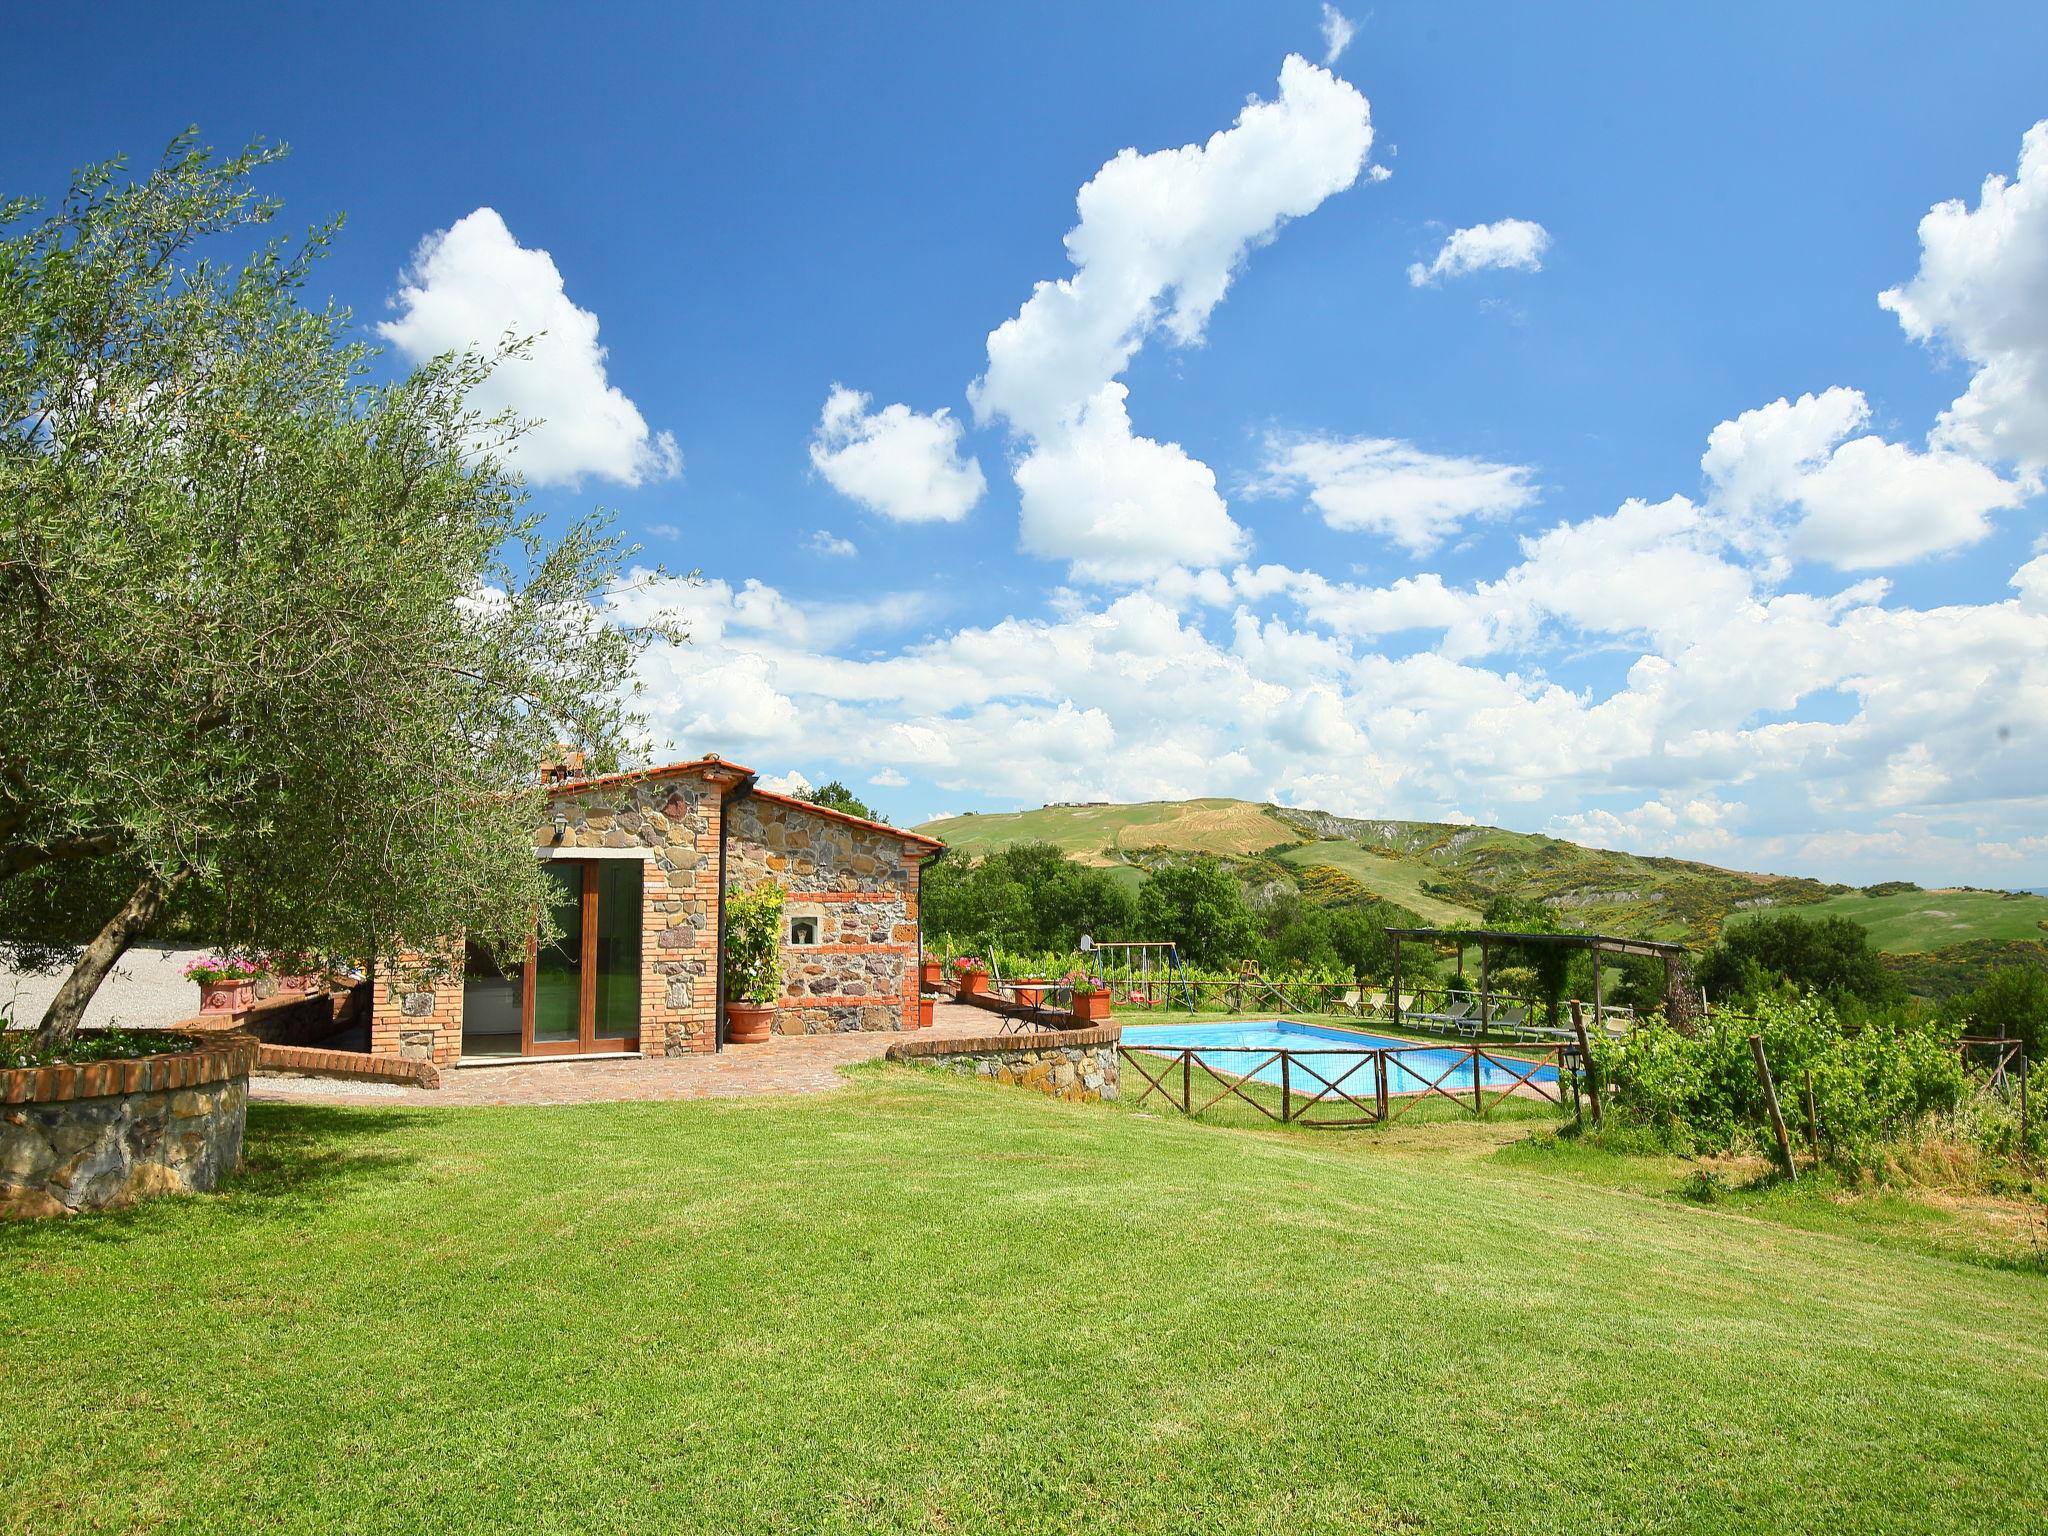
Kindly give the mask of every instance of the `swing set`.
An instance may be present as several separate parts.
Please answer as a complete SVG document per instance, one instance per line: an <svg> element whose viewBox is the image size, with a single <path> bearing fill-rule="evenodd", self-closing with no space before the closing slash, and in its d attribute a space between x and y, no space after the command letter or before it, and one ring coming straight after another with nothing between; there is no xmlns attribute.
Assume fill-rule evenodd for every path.
<svg viewBox="0 0 2048 1536"><path fill-rule="evenodd" d="M1084 933L1078 945L1085 961L1094 956L1106 957L1096 967L1112 999L1134 1006L1153 1007L1170 1000L1176 988L1191 1014L1196 1010L1194 989L1178 953L1177 943L1166 941L1098 942Z"/></svg>

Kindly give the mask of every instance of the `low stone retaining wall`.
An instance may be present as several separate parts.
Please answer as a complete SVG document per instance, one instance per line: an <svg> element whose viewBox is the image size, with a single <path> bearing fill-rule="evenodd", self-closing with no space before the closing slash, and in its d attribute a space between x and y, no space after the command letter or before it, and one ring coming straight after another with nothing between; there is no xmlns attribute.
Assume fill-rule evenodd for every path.
<svg viewBox="0 0 2048 1536"><path fill-rule="evenodd" d="M311 1047L366 1019L371 1001L371 984L363 982L351 987L308 993L279 993L233 1013L196 1015L171 1026L182 1032L230 1030L249 1035L267 1045Z"/></svg>
<svg viewBox="0 0 2048 1536"><path fill-rule="evenodd" d="M319 1044L368 1019L372 998L371 984L365 981L352 988L302 995L281 993L231 1014L200 1015L180 1022L175 1028L188 1033L231 1031L248 1034L260 1042L259 1073L392 1083L438 1089L441 1085L440 1071L432 1061L410 1057L373 1055L365 1051L345 1050Z"/></svg>
<svg viewBox="0 0 2048 1536"><path fill-rule="evenodd" d="M441 1088L441 1070L431 1061L321 1048L263 1044L256 1069L264 1075L295 1076L399 1084L431 1089Z"/></svg>
<svg viewBox="0 0 2048 1536"><path fill-rule="evenodd" d="M260 1044L244 1034L223 1032L198 1040L190 1050L124 1060L0 1072L0 1217L41 1217L129 1205L147 1196L209 1190L240 1165L249 1078Z"/></svg>
<svg viewBox="0 0 2048 1536"><path fill-rule="evenodd" d="M912 1039L892 1044L886 1054L889 1061L929 1063L992 1080L1033 1088L1054 1097L1074 1101L1114 1100L1118 1097L1120 1080L1118 1048L1120 1026L1108 1024L1080 1030L1047 1030L954 1039Z"/></svg>

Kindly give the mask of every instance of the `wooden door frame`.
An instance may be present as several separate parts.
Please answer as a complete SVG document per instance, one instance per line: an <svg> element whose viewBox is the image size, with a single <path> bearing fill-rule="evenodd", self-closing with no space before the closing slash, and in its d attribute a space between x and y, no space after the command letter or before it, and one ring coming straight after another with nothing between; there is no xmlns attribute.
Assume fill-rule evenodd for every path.
<svg viewBox="0 0 2048 1536"><path fill-rule="evenodd" d="M563 858L548 862L577 865L582 871L579 896L579 986L576 1035L569 1040L535 1041L534 1032L538 950L537 932L530 935L527 960L523 970L521 994L521 1055L526 1056L563 1056L632 1051L638 1049L639 1033L637 1010L633 1034L598 1038L595 1033L596 967L600 890L598 875L608 860ZM645 876L636 863L635 870L641 874L631 920L637 927L643 919ZM636 992L642 978L636 976Z"/></svg>

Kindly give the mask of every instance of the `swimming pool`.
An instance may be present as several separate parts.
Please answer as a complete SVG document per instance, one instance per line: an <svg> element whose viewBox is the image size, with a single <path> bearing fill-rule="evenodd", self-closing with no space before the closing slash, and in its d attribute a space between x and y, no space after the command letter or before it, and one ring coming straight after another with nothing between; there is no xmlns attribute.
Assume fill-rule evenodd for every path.
<svg viewBox="0 0 2048 1536"><path fill-rule="evenodd" d="M1331 1091L1298 1069L1304 1066L1341 1092L1359 1098L1376 1093L1377 1057L1365 1054L1384 1048L1401 1050L1399 1057L1388 1057L1390 1094L1420 1093L1434 1085L1444 1092L1474 1091L1471 1047L1429 1047L1407 1040L1276 1020L1243 1023L1123 1025L1120 1038L1124 1047L1176 1052L1192 1048L1201 1065L1227 1077L1238 1077L1262 1061L1261 1051L1286 1050L1296 1068L1289 1076L1293 1091L1312 1095ZM1480 1054L1480 1088L1507 1089L1519 1081L1528 1064L1485 1047ZM1279 1086L1282 1064L1273 1059L1251 1072L1252 1080ZM1528 1083L1554 1086L1559 1078L1555 1065L1544 1065L1528 1073ZM1245 1047L1253 1049L1204 1049L1213 1047Z"/></svg>

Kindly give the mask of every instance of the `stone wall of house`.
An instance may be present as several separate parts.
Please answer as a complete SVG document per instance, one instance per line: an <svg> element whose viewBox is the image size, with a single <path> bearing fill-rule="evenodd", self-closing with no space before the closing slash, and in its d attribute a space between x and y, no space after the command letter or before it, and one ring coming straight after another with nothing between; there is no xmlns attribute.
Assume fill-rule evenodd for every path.
<svg viewBox="0 0 2048 1536"><path fill-rule="evenodd" d="M462 951L458 948L445 955L401 954L395 961L372 966L371 983L370 1053L451 1066L461 1055L463 988Z"/></svg>
<svg viewBox="0 0 2048 1536"><path fill-rule="evenodd" d="M775 796L755 793L728 805L727 883L737 888L771 880L785 887L784 989L774 1026L783 1034L915 1029L917 1020L918 866L927 849L862 823ZM791 944L791 925L805 918L815 924L815 944Z"/></svg>
<svg viewBox="0 0 2048 1536"><path fill-rule="evenodd" d="M1114 1101L1120 1093L1119 1027L1113 1024L1072 1031L1049 1030L1032 1033L960 1039L917 1039L892 1045L887 1059L926 1063L989 1080L1031 1088L1057 1098L1079 1102Z"/></svg>
<svg viewBox="0 0 2048 1536"><path fill-rule="evenodd" d="M704 770L665 776L617 775L566 787L553 796L550 823L535 830L534 846L552 855L574 857L579 851L636 859L642 871L643 906L640 1051L672 1056L716 1047L720 839L724 830L727 884L750 885L772 878L787 891L788 916L812 918L818 943L784 946L786 985L775 1027L786 1034L905 1029L917 1025L917 865L928 849L865 823L765 793L728 798L730 767L714 763ZM375 979L371 1021L371 1052L449 1065L461 1056L464 963L459 945L445 956L404 956ZM558 835L551 816L562 816L566 828Z"/></svg>
<svg viewBox="0 0 2048 1536"><path fill-rule="evenodd" d="M209 1190L240 1165L249 1075L259 1044L247 1036L225 1035L200 1041L191 1051L74 1066L0 1072L0 1217L38 1217L125 1206L153 1195Z"/></svg>

